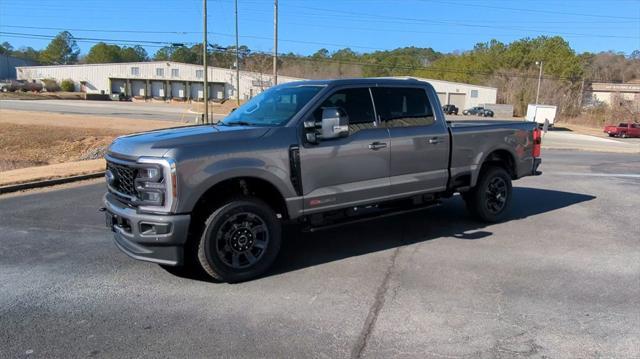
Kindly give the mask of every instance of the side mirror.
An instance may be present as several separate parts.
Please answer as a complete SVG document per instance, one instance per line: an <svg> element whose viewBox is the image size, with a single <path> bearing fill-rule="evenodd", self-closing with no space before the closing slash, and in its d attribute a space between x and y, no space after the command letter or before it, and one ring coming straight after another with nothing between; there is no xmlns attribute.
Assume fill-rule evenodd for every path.
<svg viewBox="0 0 640 359"><path fill-rule="evenodd" d="M322 116L320 134L320 138L323 140L333 139L347 136L349 132L349 123L347 115L345 114L343 110L337 107L323 108Z"/></svg>
<svg viewBox="0 0 640 359"><path fill-rule="evenodd" d="M323 140L328 140L348 136L349 130L349 122L348 118L343 109L336 107L323 108L321 121L317 122L313 120L305 121L304 126L306 134L306 139L308 143L316 144Z"/></svg>

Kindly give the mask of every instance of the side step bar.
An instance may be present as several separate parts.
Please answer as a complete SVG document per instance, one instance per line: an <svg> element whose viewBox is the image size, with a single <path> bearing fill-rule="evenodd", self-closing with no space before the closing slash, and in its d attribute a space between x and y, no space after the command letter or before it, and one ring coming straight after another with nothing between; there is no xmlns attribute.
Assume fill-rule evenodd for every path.
<svg viewBox="0 0 640 359"><path fill-rule="evenodd" d="M346 225L364 222L389 217L416 212L441 205L441 201L435 201L427 204L402 210L381 210L381 213L369 215L365 215L355 218L347 219L324 225L306 227L301 230L304 232L308 232L312 233L330 229Z"/></svg>

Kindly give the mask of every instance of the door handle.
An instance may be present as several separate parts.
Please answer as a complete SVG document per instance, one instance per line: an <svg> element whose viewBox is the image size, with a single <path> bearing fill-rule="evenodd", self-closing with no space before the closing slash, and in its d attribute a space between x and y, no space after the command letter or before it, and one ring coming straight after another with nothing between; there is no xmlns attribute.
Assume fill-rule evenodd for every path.
<svg viewBox="0 0 640 359"><path fill-rule="evenodd" d="M385 143L378 142L374 142L370 144L369 143L368 148L371 150L377 150L382 149L387 147L387 144Z"/></svg>
<svg viewBox="0 0 640 359"><path fill-rule="evenodd" d="M437 144L441 142L441 140L439 138L435 137L428 139L429 144Z"/></svg>

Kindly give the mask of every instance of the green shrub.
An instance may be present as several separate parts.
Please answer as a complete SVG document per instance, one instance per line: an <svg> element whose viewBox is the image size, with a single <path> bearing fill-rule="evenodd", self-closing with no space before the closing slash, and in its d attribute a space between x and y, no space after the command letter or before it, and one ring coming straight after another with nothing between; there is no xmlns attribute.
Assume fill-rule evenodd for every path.
<svg viewBox="0 0 640 359"><path fill-rule="evenodd" d="M61 90L67 92L74 92L75 88L75 85L73 81L69 79L65 80L63 80L60 85Z"/></svg>
<svg viewBox="0 0 640 359"><path fill-rule="evenodd" d="M60 87L56 81L57 80L51 79L44 79L42 81L44 89L48 92L56 92L60 90Z"/></svg>

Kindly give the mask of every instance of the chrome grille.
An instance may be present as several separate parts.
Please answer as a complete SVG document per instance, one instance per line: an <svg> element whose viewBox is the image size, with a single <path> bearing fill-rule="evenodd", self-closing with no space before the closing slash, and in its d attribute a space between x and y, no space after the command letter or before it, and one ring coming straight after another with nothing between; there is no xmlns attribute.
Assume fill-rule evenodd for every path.
<svg viewBox="0 0 640 359"><path fill-rule="evenodd" d="M137 194L135 188L135 179L137 175L137 169L129 166L111 162L107 161L107 169L113 174L114 180L109 186L119 193L116 194L122 194L133 197L136 197Z"/></svg>

